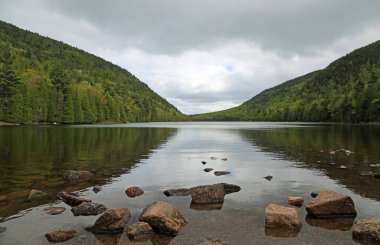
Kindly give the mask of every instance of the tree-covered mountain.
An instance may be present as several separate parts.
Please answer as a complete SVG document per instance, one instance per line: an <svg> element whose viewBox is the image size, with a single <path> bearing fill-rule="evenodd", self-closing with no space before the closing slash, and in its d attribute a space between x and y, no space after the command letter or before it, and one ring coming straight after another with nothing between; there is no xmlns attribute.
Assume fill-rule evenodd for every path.
<svg viewBox="0 0 380 245"><path fill-rule="evenodd" d="M324 69L313 72L286 82L262 92L256 96L237 107L221 111L211 113L195 115L191 116L192 120L237 120L260 121L312 121L335 122L380 122L380 40L365 47L358 49L347 55L333 62Z"/></svg>
<svg viewBox="0 0 380 245"><path fill-rule="evenodd" d="M96 56L58 41L27 31L18 28L10 24L0 21L0 121L19 123L35 123L48 122L71 123L116 122L169 121L184 119L184 115L129 72Z"/></svg>

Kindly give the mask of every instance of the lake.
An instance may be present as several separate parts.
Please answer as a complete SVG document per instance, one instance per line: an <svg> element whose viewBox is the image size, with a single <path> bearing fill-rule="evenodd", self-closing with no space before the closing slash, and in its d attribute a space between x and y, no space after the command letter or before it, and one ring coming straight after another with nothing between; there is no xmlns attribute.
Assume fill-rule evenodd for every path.
<svg viewBox="0 0 380 245"><path fill-rule="evenodd" d="M5 126L0 128L0 226L7 227L7 232L0 234L0 244L49 244L44 236L46 232L64 228L75 228L79 234L64 244L196 244L209 236L232 244L354 244L351 228L354 219L332 220L318 220L306 218L305 204L297 210L303 224L302 230L294 237L285 238L266 233L264 227L264 208L271 203L289 206L286 196L302 196L306 202L311 199L310 193L314 190L327 189L351 196L358 212L357 218L380 216L380 179L362 174L369 172L380 173L380 125L351 125L295 123L213 122L186 122L181 123L152 123L109 125L47 126ZM133 214L128 224L135 224L143 208L153 201L164 200L176 205L189 223L175 238L155 236L151 241L137 243L129 241L125 233L118 236L93 235L83 229L87 226L92 225L97 217L74 217L69 207L57 198L56 193L63 191L76 191L87 198L110 207L127 207ZM190 206L191 197L166 197L163 193L166 189L185 188L222 182L239 185L242 191L226 195L222 209L210 210L200 210ZM78 184L67 184L62 177L67 169L89 170L96 175L89 180ZM48 198L35 202L27 202L30 189L38 189L48 193ZM125 190L132 185L142 187L145 192L142 196L130 198L125 195ZM46 215L43 209L52 205L67 208L62 214L54 216ZM202 170L207 167L232 173L220 177ZM91 190L94 185L102 185L102 190L96 194ZM262 178L269 175L273 176L272 181ZM350 150L350 155L339 149ZM205 166L200 161L206 161ZM209 158L216 157L216 161ZM227 162L220 159L227 158Z"/></svg>

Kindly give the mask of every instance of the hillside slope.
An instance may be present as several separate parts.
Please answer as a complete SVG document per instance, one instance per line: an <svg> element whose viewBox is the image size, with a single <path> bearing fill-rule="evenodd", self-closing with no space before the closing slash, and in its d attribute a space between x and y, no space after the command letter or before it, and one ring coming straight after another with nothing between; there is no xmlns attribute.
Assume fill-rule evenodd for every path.
<svg viewBox="0 0 380 245"><path fill-rule="evenodd" d="M376 42L356 50L349 54L333 62L324 69L310 73L266 90L237 107L222 111L191 116L192 120L237 120L260 121L312 121L335 122L380 122L380 41Z"/></svg>
<svg viewBox="0 0 380 245"><path fill-rule="evenodd" d="M0 21L0 121L20 123L52 122L71 123L115 122L166 121L180 120L184 118L183 114L161 97L152 91L149 87L127 71L113 64L93 55L55 40L27 31L18 28L10 24Z"/></svg>

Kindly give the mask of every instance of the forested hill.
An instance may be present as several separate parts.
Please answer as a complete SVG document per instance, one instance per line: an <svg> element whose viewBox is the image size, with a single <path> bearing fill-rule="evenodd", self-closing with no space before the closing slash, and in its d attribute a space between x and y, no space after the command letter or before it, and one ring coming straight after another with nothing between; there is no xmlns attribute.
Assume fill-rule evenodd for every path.
<svg viewBox="0 0 380 245"><path fill-rule="evenodd" d="M183 120L184 115L164 99L152 91L149 87L127 71L113 64L79 49L34 33L20 29L10 24L0 21L0 121L19 123L53 122L64 123L122 122L163 121Z"/></svg>
<svg viewBox="0 0 380 245"><path fill-rule="evenodd" d="M191 116L191 120L231 120L266 121L312 121L335 122L380 122L380 41L356 50L349 54L335 61L322 70L316 71L286 82L270 89L264 91L241 105L237 107L222 111Z"/></svg>

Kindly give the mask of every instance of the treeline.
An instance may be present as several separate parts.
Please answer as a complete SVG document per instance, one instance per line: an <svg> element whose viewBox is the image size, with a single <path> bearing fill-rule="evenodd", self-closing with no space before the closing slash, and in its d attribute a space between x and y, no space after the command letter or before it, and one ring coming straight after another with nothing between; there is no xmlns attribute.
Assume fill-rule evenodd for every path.
<svg viewBox="0 0 380 245"><path fill-rule="evenodd" d="M18 28L12 25L0 21L0 121L19 123L77 123L165 121L183 120L184 115L164 99L152 91L149 87L127 71L100 58L60 42Z"/></svg>
<svg viewBox="0 0 380 245"><path fill-rule="evenodd" d="M335 61L325 68L286 82L275 87L264 91L250 100L237 107L222 111L211 113L191 116L193 120L219 120L274 121L299 121L322 122L350 122L354 123L367 122L380 122L380 41L357 50Z"/></svg>

